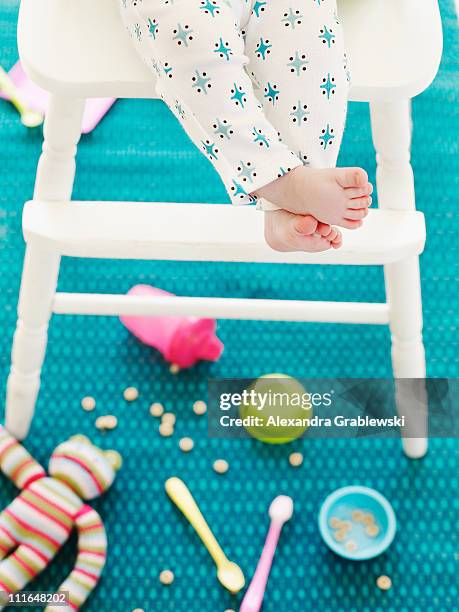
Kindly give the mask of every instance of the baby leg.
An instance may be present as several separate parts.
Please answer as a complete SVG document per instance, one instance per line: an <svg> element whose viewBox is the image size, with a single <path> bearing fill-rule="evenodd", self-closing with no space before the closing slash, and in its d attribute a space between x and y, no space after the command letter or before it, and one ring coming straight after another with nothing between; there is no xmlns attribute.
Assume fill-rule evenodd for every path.
<svg viewBox="0 0 459 612"><path fill-rule="evenodd" d="M252 194L260 187L275 180L282 168L302 166L302 162L286 143L280 141L276 130L266 118L253 90L253 85L245 70L248 59L245 53L238 14L228 2L200 2L196 0L176 0L172 3L147 0L135 4L131 1L120 0L122 17L138 51L146 63L157 74L157 91L181 123L196 146L206 155L220 175L234 204L247 204L254 201Z"/></svg>
<svg viewBox="0 0 459 612"><path fill-rule="evenodd" d="M342 29L336 16L334 0L323 2L300 0L295 3L285 0L278 0L253 11L245 28L246 52L251 60L247 70L257 87L256 92L267 118L277 129L280 137L303 162L304 166L286 173L272 184L258 189L257 193L279 207L298 213L309 213L321 221L351 228L360 226L370 204L372 188L364 170L357 168L335 168L345 122L349 87L349 75L346 64Z"/></svg>

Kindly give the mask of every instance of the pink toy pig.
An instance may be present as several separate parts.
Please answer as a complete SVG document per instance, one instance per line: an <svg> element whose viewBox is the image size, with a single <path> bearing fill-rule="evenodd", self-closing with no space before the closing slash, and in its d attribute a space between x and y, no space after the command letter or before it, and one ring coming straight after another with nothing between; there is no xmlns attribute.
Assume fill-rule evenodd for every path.
<svg viewBox="0 0 459 612"><path fill-rule="evenodd" d="M200 360L217 361L221 355L224 347L216 335L216 322L211 319L199 319L194 317L174 316L169 317L163 316L122 316L121 320L128 330L142 342L159 350L166 360L183 368L191 367ZM169 292L147 285L137 285L128 292L129 295L172 296Z"/></svg>

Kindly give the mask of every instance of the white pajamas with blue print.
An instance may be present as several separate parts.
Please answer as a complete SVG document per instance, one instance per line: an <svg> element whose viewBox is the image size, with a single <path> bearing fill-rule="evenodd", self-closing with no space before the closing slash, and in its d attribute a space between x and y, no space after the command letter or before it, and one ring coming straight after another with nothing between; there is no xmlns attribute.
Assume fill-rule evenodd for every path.
<svg viewBox="0 0 459 612"><path fill-rule="evenodd" d="M121 0L121 15L142 58L157 74L157 91L179 120L194 143L215 166L234 204L246 204L256 201L251 194L297 166L304 165L318 168L335 167L345 122L349 81L341 27L336 15L336 0Z"/></svg>

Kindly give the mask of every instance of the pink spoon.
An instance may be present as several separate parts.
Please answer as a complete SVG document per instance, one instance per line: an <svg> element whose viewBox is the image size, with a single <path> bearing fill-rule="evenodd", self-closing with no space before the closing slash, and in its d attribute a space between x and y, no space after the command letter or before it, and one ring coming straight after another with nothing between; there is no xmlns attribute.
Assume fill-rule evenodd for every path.
<svg viewBox="0 0 459 612"><path fill-rule="evenodd" d="M277 545L283 525L290 519L293 513L293 500L287 496L278 496L272 502L269 509L269 514L271 522L263 550L254 575L242 602L239 612L258 612L261 608L270 571Z"/></svg>

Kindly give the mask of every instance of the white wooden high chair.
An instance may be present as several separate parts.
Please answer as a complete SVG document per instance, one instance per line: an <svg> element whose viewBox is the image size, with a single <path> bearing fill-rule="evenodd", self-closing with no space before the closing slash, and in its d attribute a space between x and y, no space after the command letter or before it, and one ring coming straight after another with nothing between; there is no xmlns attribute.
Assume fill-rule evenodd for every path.
<svg viewBox="0 0 459 612"><path fill-rule="evenodd" d="M215 206L200 204L85 202L71 202L76 152L85 97L156 97L153 77L134 51L123 27L115 0L22 0L18 28L19 51L24 67L34 81L53 95L45 124L43 152L39 161L33 200L24 204L23 232L27 244L12 353L12 364L7 386L6 420L8 429L21 439L27 435L36 403L51 314L142 315L193 315L223 318L381 324L391 325L393 373L398 378L424 378L425 358L422 336L422 308L418 258L425 244L424 216L415 210L413 171L410 162L410 99L428 87L438 70L442 48L442 30L437 0L340 0L340 10L353 76L351 100L370 102L373 135L377 156L377 185L379 209L371 211L363 229L354 232L344 231L344 248L319 254L274 252L265 243L263 235L263 214L250 207ZM56 292L61 256L196 261L270 262L290 264L384 265L387 303L352 303L216 298L155 298ZM403 443L407 456L422 457L427 449L427 437L410 437L411 426L405 427Z"/></svg>

